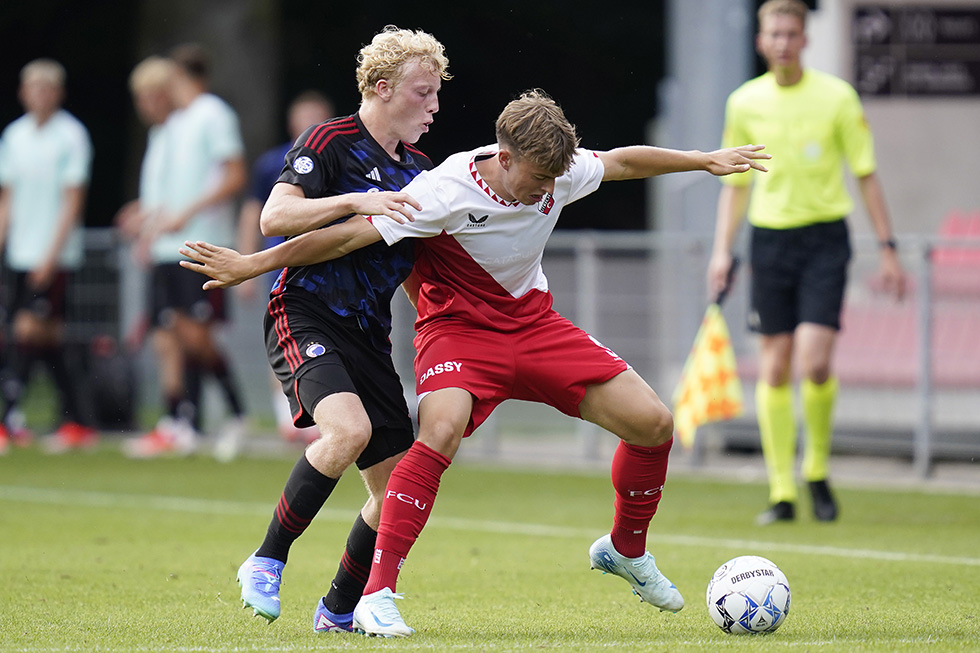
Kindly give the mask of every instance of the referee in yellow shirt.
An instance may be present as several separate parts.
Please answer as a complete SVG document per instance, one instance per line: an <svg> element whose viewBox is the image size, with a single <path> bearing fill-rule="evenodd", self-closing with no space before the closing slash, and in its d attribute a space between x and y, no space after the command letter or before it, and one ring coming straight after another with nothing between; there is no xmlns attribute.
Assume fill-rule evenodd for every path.
<svg viewBox="0 0 980 653"><path fill-rule="evenodd" d="M713 294L722 288L732 263L731 249L742 216L747 212L751 230L751 293L750 328L761 336L756 404L760 434L770 483L770 507L757 518L759 524L794 520L797 491L795 472L797 426L791 382L794 348L800 365L802 411L806 438L801 472L810 490L816 520L835 521L839 509L827 481L837 386L831 367L851 252L846 217L854 207L844 185L845 162L857 179L862 197L881 247L880 273L885 287L901 299L906 286L876 168L872 137L855 89L839 78L801 66L801 53L807 42L805 32L808 7L800 0L768 0L759 8L756 47L768 64L768 72L736 88L727 101L723 141L726 147L736 143L765 144L773 158L769 173L726 176L719 199L714 246L708 270L708 288Z"/></svg>

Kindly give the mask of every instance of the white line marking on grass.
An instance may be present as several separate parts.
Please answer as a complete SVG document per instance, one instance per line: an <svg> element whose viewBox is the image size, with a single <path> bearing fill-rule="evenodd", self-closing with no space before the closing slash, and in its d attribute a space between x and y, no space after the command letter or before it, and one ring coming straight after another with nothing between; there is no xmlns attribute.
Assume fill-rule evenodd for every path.
<svg viewBox="0 0 980 653"><path fill-rule="evenodd" d="M0 500L33 503L154 510L200 514L235 515L268 515L272 509L269 504L262 503L205 499L199 498L64 490L15 486L0 486ZM928 563L980 567L980 558L938 555L896 551L887 551L697 536L664 534L652 532L648 535L651 541L682 546L741 549L759 552L765 551L852 558L897 562ZM594 538L599 532L595 529L554 526L540 524L444 517L431 517L429 527L460 531L521 535L533 537ZM349 523L353 514L352 510L322 509L316 519Z"/></svg>
<svg viewBox="0 0 980 653"><path fill-rule="evenodd" d="M710 639L671 640L663 639L640 639L617 642L589 642L591 648L617 651L640 650L665 650L678 647L698 647L707 650L722 650L727 649L746 650L747 637L732 637L726 640ZM839 638L818 640L790 641L783 639L778 642L778 648L809 649L830 646L837 650L850 646L855 649L870 647L874 650L886 650L901 645L934 645L949 644L933 637L890 639ZM97 650L103 653L143 651L183 653L229 653L310 651L309 645L301 644L284 644L273 647L210 646L206 647L192 647L184 646L158 647L127 646L118 648L99 646ZM385 640L378 638L364 638L364 645L377 644L382 648L373 647L362 650L380 650L419 651L432 650L443 651L447 649L446 643L425 641L426 632L409 639ZM453 650L472 650L485 651L492 650L515 651L514 643L485 640L478 642L455 643L448 646ZM18 649L3 649L25 653L46 653L89 652L91 647L27 647ZM329 649L355 649L362 641L349 641L348 637L356 639L363 636L351 635L346 637L334 636ZM541 643L538 648L552 649L561 647L550 643ZM580 643L572 641L571 646L582 648ZM960 637L954 642L966 644Z"/></svg>

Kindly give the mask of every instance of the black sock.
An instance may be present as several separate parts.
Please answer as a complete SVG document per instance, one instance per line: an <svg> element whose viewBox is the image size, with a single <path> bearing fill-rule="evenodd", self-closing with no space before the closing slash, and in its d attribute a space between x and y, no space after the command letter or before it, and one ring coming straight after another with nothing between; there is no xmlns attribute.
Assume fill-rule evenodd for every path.
<svg viewBox="0 0 980 653"><path fill-rule="evenodd" d="M244 416L244 411L238 388L232 376L226 360L222 354L211 367L211 371L222 390L231 412L234 416L239 417Z"/></svg>
<svg viewBox="0 0 980 653"><path fill-rule="evenodd" d="M0 422L6 425L10 415L17 407L23 395L29 381L32 369L38 353L37 349L31 346L18 344L13 349L10 358L8 378L4 380L1 391L5 404Z"/></svg>
<svg viewBox="0 0 980 653"><path fill-rule="evenodd" d="M304 454L294 467L287 482L268 528L264 541L255 554L286 562L291 544L304 532L333 490L338 481L322 474L309 463Z"/></svg>
<svg viewBox="0 0 980 653"><path fill-rule="evenodd" d="M82 417L79 404L77 391L68 368L64 347L55 347L41 350L40 357L46 366L60 396L63 419L85 425L87 421Z"/></svg>
<svg viewBox="0 0 980 653"><path fill-rule="evenodd" d="M190 362L186 362L184 374L184 394L178 400L173 414L175 418L186 420L196 431L200 432L203 412L200 408L202 393L202 382L203 372L198 366Z"/></svg>
<svg viewBox="0 0 980 653"><path fill-rule="evenodd" d="M323 597L323 604L331 612L337 615L346 614L352 612L360 598L368 579L377 536L377 532L367 524L359 513L349 534L342 559L327 595Z"/></svg>

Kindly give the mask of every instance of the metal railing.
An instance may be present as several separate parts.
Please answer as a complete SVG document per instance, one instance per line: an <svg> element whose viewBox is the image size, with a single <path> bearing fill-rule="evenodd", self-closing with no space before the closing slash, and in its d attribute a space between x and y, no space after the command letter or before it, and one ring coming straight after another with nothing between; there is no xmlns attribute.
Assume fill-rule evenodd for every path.
<svg viewBox="0 0 980 653"><path fill-rule="evenodd" d="M901 234L900 256L910 279L910 292L902 305L879 293L873 282L878 259L877 242L864 235L852 236L854 252L837 355L841 388L837 409L835 449L911 457L916 475L927 476L935 458L980 456L980 293L980 241L918 234ZM543 258L557 310L625 358L668 403L706 306L705 272L711 244L710 235L655 232L555 232ZM88 230L88 260L73 286L70 333L79 342L103 333L122 338L145 302L136 270L109 230ZM562 449L565 454L590 459L601 454L600 433L590 425L569 420L552 409L507 401L479 431L480 451L493 456L501 437L542 438L571 435L576 443ZM743 269L723 309L731 332L746 395L744 417L704 431L729 446L758 446L753 403L757 339L746 330L748 270ZM262 297L248 303L237 302L222 336L235 355L232 364L245 384L250 409L256 413L271 412L267 367L261 340ZM399 295L394 306L394 355L410 405L414 405L412 307ZM151 353L141 353L140 374L144 400L155 401L156 369ZM952 275L936 253L968 252Z"/></svg>

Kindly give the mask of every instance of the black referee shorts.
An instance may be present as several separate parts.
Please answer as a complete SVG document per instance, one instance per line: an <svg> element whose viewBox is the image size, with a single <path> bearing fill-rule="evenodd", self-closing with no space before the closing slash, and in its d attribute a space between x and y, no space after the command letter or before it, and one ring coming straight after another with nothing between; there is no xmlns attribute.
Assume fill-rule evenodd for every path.
<svg viewBox="0 0 980 653"><path fill-rule="evenodd" d="M36 290L30 287L27 280L29 273L22 271L13 271L12 276L13 290L6 313L12 319L15 314L22 310L28 311L41 320L63 320L66 314L67 300L67 290L72 274L66 271L57 272L48 287L40 290Z"/></svg>
<svg viewBox="0 0 980 653"><path fill-rule="evenodd" d="M313 425L313 409L324 397L340 392L349 392L357 394L371 422L373 431L371 440L355 464L362 470L408 449L414 441L414 432L403 389L390 355L376 349L355 319L338 316L313 295L301 289L289 287L286 291L271 298L264 322L268 358L288 400L295 425L301 427Z"/></svg>
<svg viewBox="0 0 980 653"><path fill-rule="evenodd" d="M194 321L204 324L216 321L223 322L226 316L225 289L203 290L204 278L196 271L182 267L176 262L155 264L151 272L149 287L149 304L151 308L151 326L169 328L173 326L177 312L182 313Z"/></svg>
<svg viewBox="0 0 980 653"><path fill-rule="evenodd" d="M815 224L793 229L767 229L753 226L751 232L751 303L749 317L749 329L767 335L793 332L798 325L805 322L827 326L839 330L842 306L851 252L847 222L842 219L831 222Z"/></svg>

